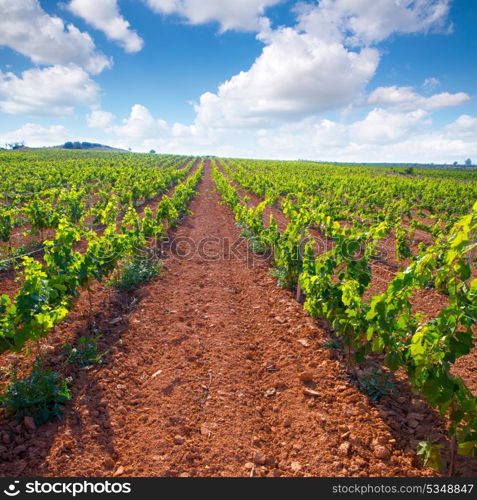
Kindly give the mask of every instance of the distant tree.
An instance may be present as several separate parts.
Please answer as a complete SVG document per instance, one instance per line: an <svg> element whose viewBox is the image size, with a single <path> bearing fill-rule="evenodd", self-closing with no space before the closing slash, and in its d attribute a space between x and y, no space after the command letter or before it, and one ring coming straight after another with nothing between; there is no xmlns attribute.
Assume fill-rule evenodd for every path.
<svg viewBox="0 0 477 500"><path fill-rule="evenodd" d="M149 153L152 154L156 154L156 151L153 149L151 149Z"/></svg>
<svg viewBox="0 0 477 500"><path fill-rule="evenodd" d="M465 166L469 167L472 166L472 160L469 158L467 158L464 163L465 165Z"/></svg>
<svg viewBox="0 0 477 500"><path fill-rule="evenodd" d="M410 175L414 174L414 169L413 167L409 167L404 170L404 173Z"/></svg>
<svg viewBox="0 0 477 500"><path fill-rule="evenodd" d="M456 161L454 161L453 166L458 166L458 162Z"/></svg>
<svg viewBox="0 0 477 500"><path fill-rule="evenodd" d="M23 140L22 142L18 142L10 143L6 144L7 148L12 149L10 150L15 150L23 148L25 144L24 144Z"/></svg>
<svg viewBox="0 0 477 500"><path fill-rule="evenodd" d="M129 147L128 150L130 153L132 151L131 147Z"/></svg>
<svg viewBox="0 0 477 500"><path fill-rule="evenodd" d="M69 141L64 143L63 148L68 149L90 149L94 148L101 147L101 144L97 143L84 142L74 141L76 142Z"/></svg>

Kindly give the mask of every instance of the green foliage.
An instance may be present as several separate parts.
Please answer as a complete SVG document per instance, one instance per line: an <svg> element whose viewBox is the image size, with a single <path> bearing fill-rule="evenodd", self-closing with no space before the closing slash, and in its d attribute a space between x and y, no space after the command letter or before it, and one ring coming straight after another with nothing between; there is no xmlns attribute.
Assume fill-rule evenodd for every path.
<svg viewBox="0 0 477 500"><path fill-rule="evenodd" d="M261 242L260 240L253 232L246 228L245 228L241 231L240 235L248 240L248 242L250 251L257 254L261 254L265 252L266 248Z"/></svg>
<svg viewBox="0 0 477 500"><path fill-rule="evenodd" d="M61 418L64 406L71 397L66 380L62 379L59 374L43 367L40 362L36 361L34 365L31 374L26 378L20 380L14 372L12 382L8 385L4 394L0 396L0 405L5 408L7 413L16 417L19 422L26 416L32 417L37 426L41 425L53 419Z"/></svg>
<svg viewBox="0 0 477 500"><path fill-rule="evenodd" d="M338 349L338 350L342 349L342 347L340 343L338 341L334 340L330 340L323 342L322 346L325 348L332 349Z"/></svg>
<svg viewBox="0 0 477 500"><path fill-rule="evenodd" d="M440 450L444 447L442 444L434 444L430 441L421 441L418 445L417 450L417 454L422 460L424 466L432 468L436 470L442 470L442 462L440 454Z"/></svg>
<svg viewBox="0 0 477 500"><path fill-rule="evenodd" d="M10 239L11 233L15 226L14 213L13 209L2 209L0 206L0 241L7 243L11 240Z"/></svg>
<svg viewBox="0 0 477 500"><path fill-rule="evenodd" d="M431 174L422 171L410 182L394 176L391 182L370 170L363 176L363 169L349 168L333 172L328 168L324 177L316 176L317 165L303 166L303 177L298 166L287 164L293 174L284 175L283 164L276 162L254 162L254 174L238 160L222 166L227 175L251 191L250 176L263 176L262 191L288 194L282 201L283 213L289 220L287 228L280 232L264 227L262 219L254 216L259 207L263 212L263 202L255 208L249 208L223 174L214 166L212 176L224 200L233 212L239 225L246 227L263 242L267 241L274 254L275 274L286 287L298 282L305 297L304 306L311 316L328 319L337 336L353 352L352 361L363 362L371 352L383 353L385 365L393 371L402 367L406 370L410 384L428 403L450 419L449 435L457 437L459 453L469 456L477 455L477 399L460 379L451 375L452 366L458 358L469 353L474 344L473 326L477 323L477 279L472 279L470 259L476 245L477 221L477 202L472 207L470 213L447 221L444 229L439 221L425 229L435 238L432 244L420 245L417 257L411 254L407 239L420 224L410 224L410 230L403 228L404 217L412 217L416 205L430 212L457 213L460 209L451 209L445 190L449 185L446 174L442 173L442 180L424 188L422 178ZM365 299L365 294L371 284L372 272L370 260L376 256L379 243L396 228L396 250L399 258L412 257L411 263L397 273L383 292ZM412 299L416 291L427 287L430 283L448 298L448 305L432 320L412 311ZM382 374L374 373L359 382L374 400L392 389L390 381ZM332 243L323 250L315 256L316 242L306 235L310 227ZM456 182L454 193L474 190L475 184L462 185ZM352 219L352 225L344 225L339 221ZM314 192L315 188L323 194L321 198ZM326 191L323 184L331 187Z"/></svg>
<svg viewBox="0 0 477 500"><path fill-rule="evenodd" d="M270 275L275 278L277 279L277 283L279 287L287 289L291 287L291 284L288 279L288 273L285 267L275 267L270 271Z"/></svg>
<svg viewBox="0 0 477 500"><path fill-rule="evenodd" d="M81 367L85 367L96 364L101 364L106 352L99 352L98 347L98 342L102 336L98 335L93 337L79 337L76 348L67 342L65 345L65 357L69 363L77 363Z"/></svg>
<svg viewBox="0 0 477 500"><path fill-rule="evenodd" d="M361 390L367 394L372 401L376 401L389 394L396 392L395 388L395 384L391 381L392 375L374 367L373 369L358 378L358 383Z"/></svg>
<svg viewBox="0 0 477 500"><path fill-rule="evenodd" d="M130 291L136 288L141 284L154 278L160 274L161 267L158 261L148 256L135 256L125 263L121 270L120 276L110 281L112 286L119 290Z"/></svg>
<svg viewBox="0 0 477 500"><path fill-rule="evenodd" d="M114 270L119 262L129 259L132 264L125 272L117 286L134 287L139 283L156 275L159 271L158 265L137 257L145 247L147 240L151 235L156 236L163 232L163 224L152 216L151 211L146 209L141 219L131 204L126 206L126 212L118 232L113 214L117 214L116 200L99 204L105 208L94 212L110 224L104 229L101 236L80 224L74 224L69 219L74 218L70 213L68 218L61 210L57 212L43 200L35 198L33 207L43 207L38 213L54 213L56 229L54 241L45 241L44 265L28 256L23 259L22 286L13 300L6 295L0 297L0 353L9 350L15 352L20 351L28 340L37 340L48 335L52 328L60 323L74 306L74 301L82 288L89 288L93 280L102 280ZM203 172L203 162L194 174L178 186L168 201L177 213L184 213ZM190 167L180 170L170 169L155 186L163 190L171 183L185 176ZM75 250L75 246L83 237L89 245L83 254ZM145 187L143 193L150 192L151 186ZM31 212L36 216L36 208Z"/></svg>

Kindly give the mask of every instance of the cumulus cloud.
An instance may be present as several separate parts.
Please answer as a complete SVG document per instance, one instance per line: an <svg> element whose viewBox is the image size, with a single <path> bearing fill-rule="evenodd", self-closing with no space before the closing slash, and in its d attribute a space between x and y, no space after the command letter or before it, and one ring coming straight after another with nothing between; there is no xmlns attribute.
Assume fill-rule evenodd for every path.
<svg viewBox="0 0 477 500"><path fill-rule="evenodd" d="M455 94L451 94L446 92L433 95L430 97L425 97L414 92L413 87L399 87L394 85L389 87L378 87L368 96L368 104L380 106L394 106L404 108L419 108L427 110L434 110L461 105L468 101L470 98L466 93L460 92Z"/></svg>
<svg viewBox="0 0 477 500"><path fill-rule="evenodd" d="M164 152L184 151L188 154L206 154L212 146L217 148L221 151L225 151L228 146L220 147L220 142L225 137L212 126L193 125L189 126L180 123L168 124L165 120L155 117L147 107L135 103L127 117L118 122L117 117L109 112L100 109L96 109L86 116L87 125L92 128L100 129L106 136L109 144L122 148L131 147L137 151L147 151L152 148Z"/></svg>
<svg viewBox="0 0 477 500"><path fill-rule="evenodd" d="M19 142L24 142L27 146L32 147L53 146L61 144L72 139L72 135L63 125L54 125L47 127L32 123L27 123L15 131L0 133L0 144Z"/></svg>
<svg viewBox="0 0 477 500"><path fill-rule="evenodd" d="M190 24L201 24L209 22L217 22L220 24L222 31L234 29L241 30L257 30L259 27L259 19L265 13L266 8L278 4L284 0L223 0L219 1L215 0L146 0L146 2L155 12L168 15L175 14L185 18Z"/></svg>
<svg viewBox="0 0 477 500"><path fill-rule="evenodd" d="M211 154L227 156L286 159L308 158L318 160L365 162L432 162L436 163L461 161L469 156L477 156L477 117L463 115L447 125L437 129L433 129L430 112L423 110L404 111L395 108L391 109L376 108L370 111L361 119L346 123L326 118L307 117L299 121L285 122L274 128L243 129L238 136L234 130L216 128L213 123L201 123L188 126L177 123L171 125L156 117L144 106L137 104L131 110L130 115L117 125L109 121L112 115L107 113L104 130L108 144L123 148L131 147L137 151L147 151L152 148L161 152L191 154Z"/></svg>
<svg viewBox="0 0 477 500"><path fill-rule="evenodd" d="M253 157L265 157L289 159L306 158L320 160L351 162L395 162L450 163L477 155L477 141L475 125L477 118L466 116L440 129L434 130L430 127L431 123L425 111L411 112L390 112L379 108L370 112L364 119L348 124L344 124L324 119L315 122L308 118L299 123L285 125L274 131L264 130L257 134L256 147L249 153Z"/></svg>
<svg viewBox="0 0 477 500"><path fill-rule="evenodd" d="M70 0L67 8L74 14L82 18L90 25L99 30L104 32L109 39L119 44L126 52L131 53L137 52L141 50L143 46L143 40L136 32L130 29L130 24L120 14L117 0Z"/></svg>
<svg viewBox="0 0 477 500"><path fill-rule="evenodd" d="M430 111L461 104L470 99L466 93L441 93L426 97L416 93L412 87L386 87L377 89L368 96L366 104L374 108L362 119L346 124L318 117L326 112L346 109L366 100L364 96L365 87L374 75L379 62L379 51L372 46L394 33L412 33L445 28L449 2L444 0L372 0L323 0L318 3L302 5L298 8L298 26L272 29L269 21L261 18L258 39L264 43L263 50L249 69L241 72L219 85L217 91L204 93L195 105L196 117L192 125L162 123L160 128L149 111L142 108L145 123L140 125L130 116L122 126L110 127L114 134L145 146L151 144L160 145L163 150L189 151L209 147L214 152L239 150L260 156L262 145L265 155L280 157L283 152L299 156L301 145L304 151L313 148L314 158L319 150L339 154L344 151L355 160L375 146L377 152L393 148L401 141L407 141L410 136L427 134L431 123ZM150 0L157 10L167 14L179 13L192 4L184 0ZM204 18L189 16L189 21L198 23L207 18L208 2L202 2ZM226 9L224 1L220 8Z"/></svg>
<svg viewBox="0 0 477 500"><path fill-rule="evenodd" d="M91 73L96 74L111 66L111 60L95 49L95 45L89 34L80 31L72 24L67 25L58 17L48 15L41 7L38 0L0 0L0 46L6 46L24 55L37 64L64 65L74 63Z"/></svg>
<svg viewBox="0 0 477 500"><path fill-rule="evenodd" d="M322 0L318 3L302 3L297 7L298 26L271 29L269 20L262 19L258 37L265 45L260 55L249 69L241 72L219 85L217 91L203 93L195 107L196 115L195 126L212 122L220 128L268 127L333 110L343 109L358 101L376 71L379 61L379 52L371 46L396 33L416 33L445 27L450 0ZM440 93L428 98L418 95L409 87L378 88L369 98L369 104L378 107L397 105L405 109L433 110L461 104L470 98L465 94ZM171 12L179 2L163 2Z"/></svg>
<svg viewBox="0 0 477 500"><path fill-rule="evenodd" d="M218 87L217 93L206 93L202 95L196 109L198 123L212 122L219 127L239 127L262 126L281 120L290 118L295 119L348 105L363 89L376 70L379 58L377 51L373 49L364 49L359 52L350 51L338 43L324 43L315 37L289 28L263 31L260 37L266 44L261 54L248 71L242 71Z"/></svg>
<svg viewBox="0 0 477 500"><path fill-rule="evenodd" d="M399 141L418 129L421 125L430 123L427 112L423 110L417 110L404 113L394 113L378 108L369 112L365 119L356 122L349 126L350 137L351 141L374 144L377 143L387 143Z"/></svg>
<svg viewBox="0 0 477 500"><path fill-rule="evenodd" d="M474 139L477 143L477 117L473 117L465 114L460 116L453 122L447 125L445 129L447 133L455 137Z"/></svg>
<svg viewBox="0 0 477 500"><path fill-rule="evenodd" d="M122 125L112 126L109 130L111 131L118 137L125 140L139 141L143 141L146 139L160 137L167 128L167 123L163 120L155 119L149 109L139 104L135 104L132 108L129 117L123 120Z"/></svg>
<svg viewBox="0 0 477 500"><path fill-rule="evenodd" d="M63 66L56 65L42 69L36 68L24 71L19 77L10 72L4 73L0 71L0 111L12 114L45 115L69 116L73 114L75 106L93 106L98 104L100 93L99 87L83 69L75 65Z"/></svg>
<svg viewBox="0 0 477 500"><path fill-rule="evenodd" d="M327 39L341 40L352 45L367 45L381 42L394 33L425 33L431 30L451 30L447 18L450 8L451 0L320 0L319 3L302 2L297 8L300 29Z"/></svg>
<svg viewBox="0 0 477 500"><path fill-rule="evenodd" d="M86 120L87 118L87 125L91 128L107 129L112 123L115 117L112 113L105 111L97 109L92 111L91 113L87 115Z"/></svg>

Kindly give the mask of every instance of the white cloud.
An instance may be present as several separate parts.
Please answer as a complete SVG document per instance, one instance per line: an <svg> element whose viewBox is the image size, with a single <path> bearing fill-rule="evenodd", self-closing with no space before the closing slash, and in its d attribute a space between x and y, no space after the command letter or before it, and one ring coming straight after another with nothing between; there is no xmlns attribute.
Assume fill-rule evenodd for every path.
<svg viewBox="0 0 477 500"><path fill-rule="evenodd" d="M394 85L389 87L380 87L375 89L368 97L368 104L378 106L394 106L409 109L414 109L419 108L429 110L434 110L461 105L468 101L470 98L466 93L460 92L455 94L451 94L446 92L433 95L430 97L425 97L414 92L413 87L399 87Z"/></svg>
<svg viewBox="0 0 477 500"><path fill-rule="evenodd" d="M139 104L135 104L132 108L129 117L123 120L123 124L118 126L112 126L108 129L113 132L116 136L123 140L136 141L137 144L147 139L158 138L167 130L167 123L163 120L155 119L148 108Z"/></svg>
<svg viewBox="0 0 477 500"><path fill-rule="evenodd" d="M223 31L232 29L243 30L259 30L259 20L266 8L278 4L284 0L223 0L219 1L215 0L146 0L146 2L155 12L168 15L175 14L185 18L190 24L201 24L215 21L219 23Z"/></svg>
<svg viewBox="0 0 477 500"><path fill-rule="evenodd" d="M5 133L0 133L0 144L19 142L25 142L26 146L32 147L53 146L62 144L68 140L71 140L72 135L63 125L53 125L49 127L45 127L32 123L27 123L17 130Z"/></svg>
<svg viewBox="0 0 477 500"><path fill-rule="evenodd" d="M258 39L265 43L264 49L249 70L240 72L219 86L217 92L205 92L194 109L197 115L194 126L204 126L211 122L218 128L268 127L333 110L343 109L359 101L367 84L375 74L379 61L379 54L376 49L365 46L358 50L355 46L376 43L397 32L414 33L444 27L449 9L449 0L322 0L317 4L303 3L297 8L299 21L296 28L287 27L272 30L268 20L262 19ZM464 93L453 94L443 93L426 98L417 94L409 87L391 87L376 90L369 98L369 104L375 106L397 106L410 111L417 109L432 110L461 104L470 98ZM161 2L171 13L180 2Z"/></svg>
<svg viewBox="0 0 477 500"><path fill-rule="evenodd" d="M114 114L106 111L100 110L94 110L89 114L87 115L86 120L87 118L87 123L90 128L95 128L104 129L110 126L115 118Z"/></svg>
<svg viewBox="0 0 477 500"><path fill-rule="evenodd" d="M424 80L422 87L425 89L430 90L434 90L440 86L440 80L434 77L429 77Z"/></svg>
<svg viewBox="0 0 477 500"><path fill-rule="evenodd" d="M305 33L301 34L291 28L284 28L274 31L265 29L259 37L267 44L248 72L244 70L219 86L217 94L208 92L202 95L196 108L198 124L212 122L219 127L244 127L269 125L283 119L294 119L347 105L355 99L375 72L379 57L375 49L364 49L359 52L348 51L343 45L333 42L325 43L316 38Z"/></svg>
<svg viewBox="0 0 477 500"><path fill-rule="evenodd" d="M451 0L322 0L317 4L302 2L297 8L300 28L308 32L327 39L341 40L353 45L370 44L382 41L394 33L425 33L431 30L450 30L447 24L447 18L450 8Z"/></svg>
<svg viewBox="0 0 477 500"><path fill-rule="evenodd" d="M131 109L129 116L119 123L115 123L116 118L112 113L97 109L93 110L86 118L88 126L94 128L101 129L107 138L106 143L125 149L131 147L137 151L147 151L151 149L165 152L184 151L188 154L206 154L212 146L217 148L221 151L226 151L219 145L223 137L215 128L198 125L189 126L178 123L169 126L166 121L155 117L147 107L136 103Z"/></svg>
<svg viewBox="0 0 477 500"><path fill-rule="evenodd" d="M448 133L455 137L472 139L477 142L477 117L473 117L468 115L461 115L453 122L447 125L445 129Z"/></svg>
<svg viewBox="0 0 477 500"><path fill-rule="evenodd" d="M96 74L111 66L111 61L103 54L96 51L94 43L89 34L81 32L72 24L65 25L61 18L48 15L41 7L38 0L0 0L0 46L6 46L28 57L36 64L64 65L74 63L82 67L91 73Z"/></svg>
<svg viewBox="0 0 477 500"><path fill-rule="evenodd" d="M119 12L117 0L71 0L67 7L74 14L82 18L93 27L104 32L109 39L119 44L127 52L132 53L140 51L143 45L143 40L139 37L135 31L131 30L129 22L124 19Z"/></svg>
<svg viewBox="0 0 477 500"><path fill-rule="evenodd" d="M73 114L75 106L95 106L99 100L99 87L82 68L74 65L68 66L53 66L43 69L31 69L23 72L21 78L10 72L4 73L0 71L0 111L13 114L48 115L66 116Z"/></svg>
<svg viewBox="0 0 477 500"><path fill-rule="evenodd" d="M350 141L370 144L395 142L404 138L424 124L429 124L428 113L423 110L417 110L404 113L392 113L382 109L377 108L368 113L364 120L358 121L354 123L349 127L350 137Z"/></svg>
<svg viewBox="0 0 477 500"><path fill-rule="evenodd" d="M438 130L432 130L426 113L422 111L409 113L398 112L390 113L384 110L372 110L364 120L348 124L344 124L324 119L314 122L311 118L292 125L287 124L274 131L266 130L257 135L256 145L250 152L250 157L264 157L288 159L306 158L310 159L349 162L392 162L451 163L455 161L463 162L464 158L477 156L477 133L470 134L471 127L477 123L477 118L466 116ZM469 135L461 134L464 128Z"/></svg>
<svg viewBox="0 0 477 500"><path fill-rule="evenodd" d="M132 108L129 116L119 125L108 123L103 130L106 136L105 143L125 149L131 147L137 151L147 151L152 148L159 152L191 154L211 154L240 157L291 159L305 158L319 160L362 162L418 162L451 163L457 160L461 162L468 157L477 157L477 117L463 115L453 122L439 129L433 129L430 113L423 110L404 111L395 109L391 110L377 108L372 110L362 119L349 123L343 123L324 118L307 117L299 121L285 122L275 128L245 129L238 134L236 130L219 129L210 124L196 123L190 126L177 123L170 125L154 116L146 107L137 104Z"/></svg>

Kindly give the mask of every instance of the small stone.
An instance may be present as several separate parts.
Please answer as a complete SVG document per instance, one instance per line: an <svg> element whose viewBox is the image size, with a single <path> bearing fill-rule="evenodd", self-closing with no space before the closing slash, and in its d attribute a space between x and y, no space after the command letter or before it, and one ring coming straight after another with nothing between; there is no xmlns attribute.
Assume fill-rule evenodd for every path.
<svg viewBox="0 0 477 500"><path fill-rule="evenodd" d="M264 397L269 398L274 396L276 392L276 389L274 388L270 388L264 393Z"/></svg>
<svg viewBox="0 0 477 500"><path fill-rule="evenodd" d="M299 339L297 342L301 344L301 345L305 347L309 347L310 346L310 342L309 344L308 340L304 339Z"/></svg>
<svg viewBox="0 0 477 500"><path fill-rule="evenodd" d="M36 426L32 417L30 416L25 416L24 419L24 424L27 429L31 431L32 431L36 430Z"/></svg>
<svg viewBox="0 0 477 500"><path fill-rule="evenodd" d="M304 371L306 372L302 372L299 376L299 379L303 382L312 382L313 380L313 374L310 372Z"/></svg>
<svg viewBox="0 0 477 500"><path fill-rule="evenodd" d="M189 473L185 472L183 473L182 473L178 476L181 478L186 478L190 477Z"/></svg>
<svg viewBox="0 0 477 500"><path fill-rule="evenodd" d="M341 444L338 449L338 454L343 457L345 457L349 455L350 450L351 446L349 442L345 442Z"/></svg>
<svg viewBox="0 0 477 500"><path fill-rule="evenodd" d="M248 470L250 470L254 468L255 466L255 464L251 462L247 462L246 464L245 462L244 468Z"/></svg>
<svg viewBox="0 0 477 500"><path fill-rule="evenodd" d="M114 472L113 476L116 477L121 475L124 474L125 470L123 466L119 466L115 472Z"/></svg>
<svg viewBox="0 0 477 500"><path fill-rule="evenodd" d="M256 452L254 455L253 459L255 464L260 465L264 465L266 462L266 458L264 454L260 452Z"/></svg>
<svg viewBox="0 0 477 500"><path fill-rule="evenodd" d="M307 388L306 387L303 391L304 395L306 396L319 397L320 395L320 393L311 389Z"/></svg>
<svg viewBox="0 0 477 500"><path fill-rule="evenodd" d="M200 431L202 435L209 436L211 433L211 431L208 425L204 424L202 424L200 430Z"/></svg>
<svg viewBox="0 0 477 500"><path fill-rule="evenodd" d="M412 420L408 420L408 423L409 427L413 428L414 429L418 427L419 426L419 422L416 420L410 419Z"/></svg>
<svg viewBox="0 0 477 500"><path fill-rule="evenodd" d="M291 462L290 466L291 470L295 472L299 472L302 468L301 464L299 462L293 461L295 462Z"/></svg>
<svg viewBox="0 0 477 500"><path fill-rule="evenodd" d="M282 324L285 323L286 320L278 316L276 316L275 319L278 323Z"/></svg>
<svg viewBox="0 0 477 500"><path fill-rule="evenodd" d="M174 441L176 443L174 444L181 445L185 442L185 438L183 436L177 435L174 437Z"/></svg>
<svg viewBox="0 0 477 500"><path fill-rule="evenodd" d="M390 454L390 453L387 448L386 448L383 446L376 446L374 449L374 456L379 459L385 459L389 458Z"/></svg>

